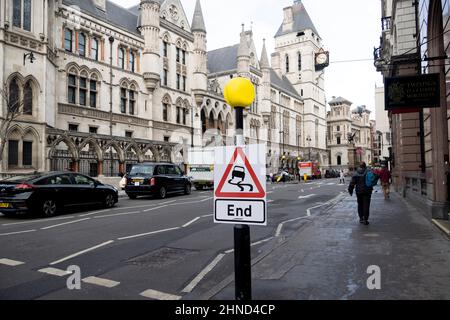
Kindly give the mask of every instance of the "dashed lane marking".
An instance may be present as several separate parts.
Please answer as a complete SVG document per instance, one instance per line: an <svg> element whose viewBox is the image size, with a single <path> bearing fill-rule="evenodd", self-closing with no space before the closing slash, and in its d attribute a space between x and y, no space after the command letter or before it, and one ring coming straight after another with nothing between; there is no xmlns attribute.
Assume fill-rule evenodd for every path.
<svg viewBox="0 0 450 320"><path fill-rule="evenodd" d="M140 234L124 237L116 239L118 240L126 240L141 237L157 234L166 232L180 229L180 227L177 227L173 228L167 229L155 231L147 233Z"/></svg>
<svg viewBox="0 0 450 320"><path fill-rule="evenodd" d="M33 229L31 230L27 230L15 232L6 233L0 234L0 236L6 236L19 234L28 233L34 232L37 230Z"/></svg>
<svg viewBox="0 0 450 320"><path fill-rule="evenodd" d="M298 199L305 199L310 198L316 196L316 194L312 194L304 196L299 196Z"/></svg>
<svg viewBox="0 0 450 320"><path fill-rule="evenodd" d="M58 227L63 226L80 222L86 221L92 219L90 218L83 218L85 219L81 219L68 222L59 224L46 227L40 229L42 230L46 230Z"/></svg>
<svg viewBox="0 0 450 320"><path fill-rule="evenodd" d="M110 209L105 210L97 211L91 213L78 215L78 217L84 217L91 216L96 214L100 214L106 212L110 212Z"/></svg>
<svg viewBox="0 0 450 320"><path fill-rule="evenodd" d="M141 296L152 299L157 300L180 300L181 298L181 296L174 295L150 289L140 293Z"/></svg>
<svg viewBox="0 0 450 320"><path fill-rule="evenodd" d="M81 280L86 283L87 283L104 287L108 288L112 288L117 286L121 283L119 282L92 276L90 277L88 277Z"/></svg>
<svg viewBox="0 0 450 320"><path fill-rule="evenodd" d="M0 264L1 264L14 267L17 266L25 264L24 262L13 260L5 258L1 258L3 259L0 259Z"/></svg>
<svg viewBox="0 0 450 320"><path fill-rule="evenodd" d="M61 277L71 274L69 271L59 269L55 268L47 267L49 268L46 268L38 270L38 272L47 274L56 276Z"/></svg>
<svg viewBox="0 0 450 320"><path fill-rule="evenodd" d="M183 225L182 227L185 228L199 220L201 217L196 217L196 218Z"/></svg>
<svg viewBox="0 0 450 320"><path fill-rule="evenodd" d="M148 209L143 211L144 212L148 212L164 208L168 206L169 205L162 205L164 206L160 206Z"/></svg>
<svg viewBox="0 0 450 320"><path fill-rule="evenodd" d="M192 280L182 291L184 293L190 293L203 279L223 258L226 254L221 253Z"/></svg>
<svg viewBox="0 0 450 320"><path fill-rule="evenodd" d="M111 240L106 242L105 242L96 246L89 248L73 254L61 259L54 262L50 263L50 265L55 265L81 255L97 249L108 245L114 242L115 241Z"/></svg>
<svg viewBox="0 0 450 320"><path fill-rule="evenodd" d="M129 212L113 214L99 216L92 218L95 219L99 219L104 218L117 216L132 215L141 213L141 211L136 211L132 212Z"/></svg>
<svg viewBox="0 0 450 320"><path fill-rule="evenodd" d="M67 216L63 217L50 219L42 219L29 221L12 223L4 224L1 225L3 226L9 226L26 224L39 223L51 222L53 221L64 220L68 219L75 218L75 216Z"/></svg>

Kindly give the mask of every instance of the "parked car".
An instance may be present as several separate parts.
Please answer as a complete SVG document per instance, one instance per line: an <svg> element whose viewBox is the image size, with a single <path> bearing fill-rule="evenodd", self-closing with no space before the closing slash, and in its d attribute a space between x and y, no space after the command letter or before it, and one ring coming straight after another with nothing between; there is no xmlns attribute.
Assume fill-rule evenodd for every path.
<svg viewBox="0 0 450 320"><path fill-rule="evenodd" d="M28 176L18 176L6 179L0 181L0 212L6 216L10 216L21 213L36 213L47 218L61 212L64 207L70 207L82 205L101 204L107 208L113 207L118 201L118 191L114 186L105 185L98 181L82 174L70 172L50 172L46 173L39 173Z"/></svg>
<svg viewBox="0 0 450 320"><path fill-rule="evenodd" d="M162 199L166 198L169 193L183 193L187 195L191 194L192 186L192 182L183 172L179 167L173 164L165 163L142 163L133 166L131 171L127 175L127 184L125 188L126 193L130 199L135 199L139 196L146 196L153 195Z"/></svg>

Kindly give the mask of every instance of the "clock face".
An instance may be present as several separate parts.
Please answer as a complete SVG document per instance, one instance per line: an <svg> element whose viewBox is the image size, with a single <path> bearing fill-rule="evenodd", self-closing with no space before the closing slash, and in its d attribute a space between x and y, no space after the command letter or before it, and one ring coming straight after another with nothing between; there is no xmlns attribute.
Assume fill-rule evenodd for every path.
<svg viewBox="0 0 450 320"><path fill-rule="evenodd" d="M328 57L326 53L321 53L317 55L316 60L317 64L321 65L326 63L328 59Z"/></svg>

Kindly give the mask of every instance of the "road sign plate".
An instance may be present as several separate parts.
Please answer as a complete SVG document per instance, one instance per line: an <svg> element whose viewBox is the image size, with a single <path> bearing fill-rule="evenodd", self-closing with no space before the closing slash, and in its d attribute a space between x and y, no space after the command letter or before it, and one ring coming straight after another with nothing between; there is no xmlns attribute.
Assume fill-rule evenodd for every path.
<svg viewBox="0 0 450 320"><path fill-rule="evenodd" d="M215 149L215 190L214 194L215 198L215 223L227 223L257 225L267 225L266 210L266 145L248 145L250 146L232 147L219 147Z"/></svg>

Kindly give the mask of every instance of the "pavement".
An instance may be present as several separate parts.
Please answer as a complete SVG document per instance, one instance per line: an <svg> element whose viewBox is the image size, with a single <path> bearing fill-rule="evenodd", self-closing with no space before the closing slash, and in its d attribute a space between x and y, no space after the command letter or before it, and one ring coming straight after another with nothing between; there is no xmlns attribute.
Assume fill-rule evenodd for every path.
<svg viewBox="0 0 450 320"><path fill-rule="evenodd" d="M380 190L376 189L372 200L370 226L365 226L358 223L356 197L345 196L326 210L307 220L290 238L278 239L277 244L271 248L270 253L259 259L253 260L252 275L253 300L297 300L336 299L347 300L386 299L390 300L411 299L450 299L450 245L449 238L418 210L407 203L398 194L392 194L390 200L385 200ZM201 298L221 299L234 299L234 282L229 278L227 283L221 283L222 287L209 291L209 295ZM374 283L374 278L368 279L375 274L372 266L379 267L380 287L370 290L367 284Z"/></svg>

